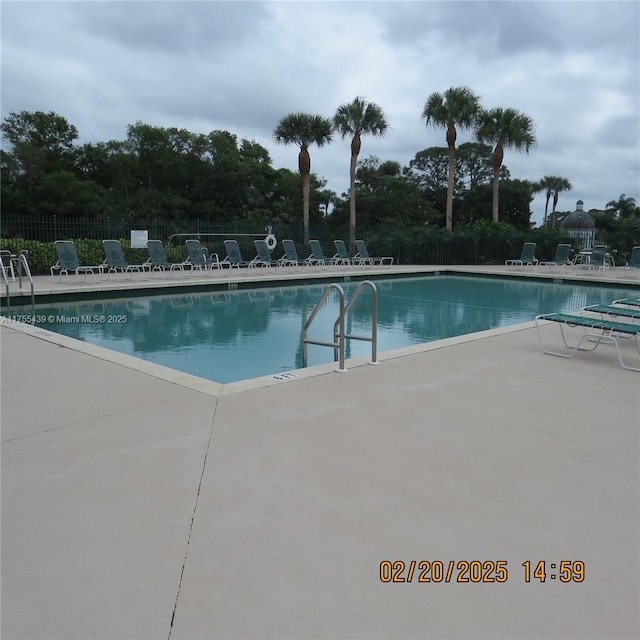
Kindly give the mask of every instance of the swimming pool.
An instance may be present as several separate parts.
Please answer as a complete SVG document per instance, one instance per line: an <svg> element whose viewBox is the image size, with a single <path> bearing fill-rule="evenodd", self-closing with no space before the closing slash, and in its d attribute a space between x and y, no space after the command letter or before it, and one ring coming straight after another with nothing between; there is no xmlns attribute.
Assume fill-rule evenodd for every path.
<svg viewBox="0 0 640 640"><path fill-rule="evenodd" d="M37 326L219 383L228 383L302 368L301 330L329 283L320 284L271 287L200 293L183 291L179 294L43 305L36 305ZM605 304L616 298L629 297L629 288L560 284L523 279L445 275L379 280L375 282L378 292L378 352L414 345L532 320L537 314L557 311L572 312L590 304ZM365 289L346 319L346 333L371 335L371 293ZM338 312L338 297L332 293L311 327L308 338L329 341ZM332 362L332 348L309 345L309 365ZM371 347L367 342L347 341L346 358L370 355ZM349 299L359 282L338 282Z"/></svg>

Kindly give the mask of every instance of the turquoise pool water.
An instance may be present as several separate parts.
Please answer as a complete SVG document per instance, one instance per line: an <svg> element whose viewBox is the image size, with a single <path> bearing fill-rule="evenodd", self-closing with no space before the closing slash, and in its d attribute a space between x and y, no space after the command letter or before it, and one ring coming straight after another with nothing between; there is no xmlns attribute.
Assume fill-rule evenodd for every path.
<svg viewBox="0 0 640 640"><path fill-rule="evenodd" d="M289 286L220 292L138 297L37 306L38 325L71 337L221 383L227 383L294 370L302 367L301 330L327 286L326 282L318 285ZM521 279L505 279L456 276L429 276L375 281L378 292L378 352L528 321L540 313L559 311L572 312L590 304L605 304L617 298L629 297L630 289L541 282ZM366 288L347 317L347 334L371 335L371 295ZM309 338L330 341L337 314L339 300L332 293L309 331ZM309 365L332 362L333 349L309 345ZM348 341L346 358L370 355L371 343ZM340 283L348 299L359 283Z"/></svg>

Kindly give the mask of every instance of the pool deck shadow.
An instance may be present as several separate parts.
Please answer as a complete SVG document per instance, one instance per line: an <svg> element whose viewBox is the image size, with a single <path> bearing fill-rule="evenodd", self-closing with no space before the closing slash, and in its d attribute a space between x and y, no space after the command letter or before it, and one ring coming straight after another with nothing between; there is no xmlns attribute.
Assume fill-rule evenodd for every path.
<svg viewBox="0 0 640 640"><path fill-rule="evenodd" d="M532 322L518 326L384 354L378 366L349 361L347 373L336 373L333 366L314 367L295 378L223 385L192 380L85 349L32 328L3 325L0 330L2 390L2 638L260 639L553 638L631 639L640 637L640 374L622 369L611 345L567 359L542 354ZM531 574L539 561L546 561L546 579L526 582L524 562L531 561ZM584 581L561 581L560 562L568 561L578 580L584 562ZM544 326L544 338L553 346L561 346L557 326ZM621 341L625 359L639 361L631 341ZM507 574L498 572L497 561L506 562Z"/></svg>

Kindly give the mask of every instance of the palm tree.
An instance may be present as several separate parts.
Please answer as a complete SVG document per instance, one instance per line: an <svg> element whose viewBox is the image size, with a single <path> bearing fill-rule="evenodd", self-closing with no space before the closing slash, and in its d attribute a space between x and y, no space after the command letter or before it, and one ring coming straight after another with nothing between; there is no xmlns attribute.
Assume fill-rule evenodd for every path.
<svg viewBox="0 0 640 640"><path fill-rule="evenodd" d="M308 148L313 143L320 147L331 142L332 136L332 125L330 120L318 115L313 115L299 112L288 114L279 121L274 131L275 142L282 144L297 144L300 149L298 159L299 171L302 178L304 240L307 244L309 240L309 203L311 163Z"/></svg>
<svg viewBox="0 0 640 640"><path fill-rule="evenodd" d="M548 205L550 200L553 193L552 184L554 177L552 176L545 176L543 179L536 183L534 188L534 192L546 191L546 200L545 205L543 226L546 227L548 214Z"/></svg>
<svg viewBox="0 0 640 640"><path fill-rule="evenodd" d="M349 229L349 245L353 251L355 243L356 211L356 191L355 187L357 159L361 149L361 135L384 136L388 129L388 124L381 108L376 103L368 103L362 98L358 96L351 103L342 105L337 109L333 119L333 125L335 130L340 133L343 139L348 135L352 136L351 145L350 176L350 206Z"/></svg>
<svg viewBox="0 0 640 640"><path fill-rule="evenodd" d="M555 213L560 192L570 190L572 189L572 185L567 179L556 176L545 176L542 180L537 183L534 190L538 192L542 191L546 191L546 198L544 218L544 224L546 227L548 215L548 205L551 198L553 195L552 222L553 229L555 227L556 217Z"/></svg>
<svg viewBox="0 0 640 640"><path fill-rule="evenodd" d="M571 190L572 186L570 182L565 178L558 177L554 177L552 185L553 193L552 220L552 229L555 229L556 217L556 209L559 197L560 192L565 191Z"/></svg>
<svg viewBox="0 0 640 640"><path fill-rule="evenodd" d="M632 197L628 197L628 199L624 193L616 200L612 200L606 204L606 208L614 210L620 218L626 218L633 214L636 209L636 200Z"/></svg>
<svg viewBox="0 0 640 640"><path fill-rule="evenodd" d="M479 142L495 145L492 156L493 176L493 221L498 223L499 217L498 211L499 195L499 177L505 148L512 148L516 150L523 150L528 153L536 143L534 132L534 124L531 118L512 108L495 108L489 111L484 110L479 114L476 129L476 135Z"/></svg>
<svg viewBox="0 0 640 640"><path fill-rule="evenodd" d="M465 87L453 87L441 94L437 92L430 95L425 104L422 114L427 126L440 127L446 127L446 139L449 152L448 182L445 221L447 230L452 230L452 215L455 174L455 145L457 136L456 125L461 129L473 127L480 108L479 98L469 89Z"/></svg>

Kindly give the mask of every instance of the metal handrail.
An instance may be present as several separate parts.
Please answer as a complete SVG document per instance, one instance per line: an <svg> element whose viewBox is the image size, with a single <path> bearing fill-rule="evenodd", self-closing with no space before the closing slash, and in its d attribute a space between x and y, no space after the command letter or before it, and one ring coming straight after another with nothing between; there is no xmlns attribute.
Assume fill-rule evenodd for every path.
<svg viewBox="0 0 640 640"><path fill-rule="evenodd" d="M34 285L27 257L29 253L25 250L21 250L19 256L19 286L22 290L22 268L24 267L25 271L30 283L32 319L32 324L35 320L35 306Z"/></svg>
<svg viewBox="0 0 640 640"><path fill-rule="evenodd" d="M35 302L34 285L27 257L29 251L22 249L18 255L10 255L9 257L11 261L17 263L18 269L19 288L22 289L23 267L30 283L31 296L32 324L35 320ZM10 287L8 278L5 270L3 270L3 278L5 282L7 305L7 314L10 314L11 307L10 296Z"/></svg>
<svg viewBox="0 0 640 640"><path fill-rule="evenodd" d="M7 307L7 313L9 316L10 312L10 297L9 282L7 274L5 269L3 267L2 271L3 277L5 284L6 293ZM11 259L10 255L9 258Z"/></svg>
<svg viewBox="0 0 640 640"><path fill-rule="evenodd" d="M345 363L345 340L350 339L372 342L372 352L370 364L380 364L377 360L377 289L374 283L370 281L364 281L359 284L346 306L344 291L338 284L330 284L324 292L312 311L303 328L301 337L303 349L302 351L303 367L308 367L307 344L314 344L334 348L334 360L339 362L338 372L346 372ZM370 337L345 333L345 317L365 287L370 287L372 291L372 331ZM331 291L336 290L339 296L339 314L334 324L333 336L334 342L307 339L308 330Z"/></svg>
<svg viewBox="0 0 640 640"><path fill-rule="evenodd" d="M374 283L370 281L362 281L353 294L344 309L344 317L348 313L363 289L368 286L372 291L372 328L371 337L348 334L344 335L344 339L351 339L364 341L368 341L372 343L372 352L370 364L380 364L377 360L377 300L378 294L377 289ZM334 339L336 339L340 318L334 324ZM344 333L343 328L340 332Z"/></svg>
<svg viewBox="0 0 640 640"><path fill-rule="evenodd" d="M307 320L302 330L303 362L303 367L307 367L308 360L307 353L307 344L334 347L334 360L339 360L339 367L337 371L341 372L345 372L344 364L345 350L344 315L345 301L344 290L338 284L332 283L326 289ZM340 325L340 331L336 342L335 331L334 334L334 342L330 342L311 340L307 338L307 333L309 328L332 289L337 290L339 297L339 317L337 321Z"/></svg>
<svg viewBox="0 0 640 640"><path fill-rule="evenodd" d="M192 233L179 233L170 235L167 239L167 244L169 244L172 239L181 237L188 238L193 238L195 235L199 239L204 236L209 237L228 237L232 236L243 237L261 237L265 235L264 233L206 233L194 232ZM266 236L273 235L272 226L270 225L266 227L265 226Z"/></svg>

